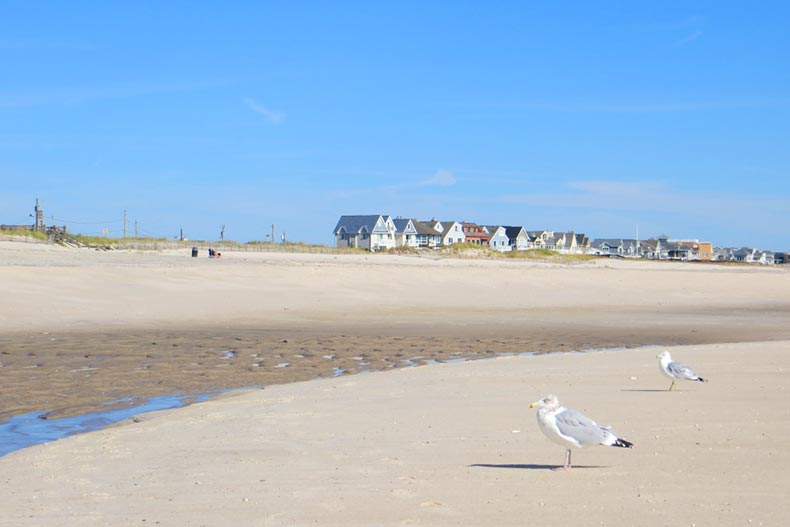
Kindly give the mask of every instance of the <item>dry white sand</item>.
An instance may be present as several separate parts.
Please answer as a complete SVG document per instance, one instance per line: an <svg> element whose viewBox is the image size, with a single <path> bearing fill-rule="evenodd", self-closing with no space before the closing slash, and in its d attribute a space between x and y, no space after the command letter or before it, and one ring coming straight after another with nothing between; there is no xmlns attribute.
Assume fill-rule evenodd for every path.
<svg viewBox="0 0 790 527"><path fill-rule="evenodd" d="M655 349L511 357L458 364L446 364L271 387L171 411L142 415L139 421L18 451L0 458L0 526L94 526L159 525L189 526L394 525L782 525L790 512L788 378L790 342L786 341L677 347L671 352L711 382L681 384L678 392L666 392L669 382L659 374ZM0 310L0 329L43 328L41 313L51 325L138 325L235 319L329 324L346 314L367 325L388 320L412 320L436 310L456 316L459 324L472 317L491 323L540 316L544 307L594 318L595 310L644 310L671 326L672 310L786 310L790 284L786 270L605 262L565 267L514 262L438 261L421 258L226 255L221 261L195 260L176 254L156 255L68 252L49 249L19 250L3 246L0 279L12 292ZM572 471L551 471L564 461L564 450L541 435L528 404L548 391L635 444L633 450L599 447L575 452ZM210 292L218 302L195 305Z"/></svg>
<svg viewBox="0 0 790 527"><path fill-rule="evenodd" d="M634 262L602 259L574 265L545 264L513 260L470 260L378 255L339 255L226 252L222 259L191 258L188 251L141 252L127 251L102 252L0 241L0 278L7 301L0 303L0 330L114 327L166 327L176 324L298 325L335 327L341 324L464 328L470 325L510 325L540 321L545 317L564 317L570 322L590 321L603 326L611 312L636 316L692 316L706 310L717 309L722 313L760 311L762 317L789 307L790 269L774 267L723 267L663 262Z"/></svg>

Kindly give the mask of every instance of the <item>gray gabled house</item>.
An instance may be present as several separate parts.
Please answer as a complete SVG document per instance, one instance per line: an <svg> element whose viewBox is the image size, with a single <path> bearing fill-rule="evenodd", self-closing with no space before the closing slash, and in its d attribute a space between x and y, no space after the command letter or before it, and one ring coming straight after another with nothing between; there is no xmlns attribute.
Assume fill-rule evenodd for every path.
<svg viewBox="0 0 790 527"><path fill-rule="evenodd" d="M749 263L753 262L756 251L756 249L745 247L733 251L733 257L734 261L741 262L745 262Z"/></svg>
<svg viewBox="0 0 790 527"><path fill-rule="evenodd" d="M600 255L621 256L622 254L622 239L594 239L591 244L591 248L595 253Z"/></svg>
<svg viewBox="0 0 790 527"><path fill-rule="evenodd" d="M511 250L526 250L529 246L529 237L524 228L519 226L504 226L505 232L510 244Z"/></svg>
<svg viewBox="0 0 790 527"><path fill-rule="evenodd" d="M430 221L421 221L413 220L413 224L417 232L416 236L417 242L417 247L422 248L429 248L433 249L440 248L442 244L442 234L433 228Z"/></svg>
<svg viewBox="0 0 790 527"><path fill-rule="evenodd" d="M594 239L591 245L592 250L597 254L610 256L631 257L637 257L641 254L639 241L632 239Z"/></svg>
<svg viewBox="0 0 790 527"><path fill-rule="evenodd" d="M417 236L417 230L414 225L414 220L401 218L392 219L396 229L395 233L396 247L409 247L416 248L418 247Z"/></svg>
<svg viewBox="0 0 790 527"><path fill-rule="evenodd" d="M395 237L396 229L391 217L387 215L345 215L340 217L334 231L336 243L336 247L353 247L375 251L395 247Z"/></svg>

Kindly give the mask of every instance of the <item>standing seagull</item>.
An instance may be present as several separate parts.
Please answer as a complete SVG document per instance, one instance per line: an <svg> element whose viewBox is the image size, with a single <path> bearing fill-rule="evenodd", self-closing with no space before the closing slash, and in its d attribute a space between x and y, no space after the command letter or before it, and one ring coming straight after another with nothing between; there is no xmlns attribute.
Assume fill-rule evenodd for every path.
<svg viewBox="0 0 790 527"><path fill-rule="evenodd" d="M657 357L660 361L659 365L661 371L664 375L672 380L672 383L667 391L672 391L677 380L689 380L701 382L707 382L707 380L698 376L688 367L678 362L673 361L668 351L664 351L657 355Z"/></svg>
<svg viewBox="0 0 790 527"><path fill-rule="evenodd" d="M546 395L530 405L530 409L538 406L537 419L540 429L549 439L567 448L564 469L571 469L571 447L580 448L584 446L597 445L631 448L634 444L619 438L607 427L599 425L575 410L561 406L556 395Z"/></svg>

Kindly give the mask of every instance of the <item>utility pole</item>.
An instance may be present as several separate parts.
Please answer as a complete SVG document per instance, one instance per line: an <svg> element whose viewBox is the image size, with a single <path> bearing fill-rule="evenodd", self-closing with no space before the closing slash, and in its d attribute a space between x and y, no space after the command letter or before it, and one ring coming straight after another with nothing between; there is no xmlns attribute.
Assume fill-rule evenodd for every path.
<svg viewBox="0 0 790 527"><path fill-rule="evenodd" d="M139 238L138 233L138 222L139 221L135 220L134 225L135 238Z"/></svg>
<svg viewBox="0 0 790 527"><path fill-rule="evenodd" d="M39 198L36 198L36 204L34 209L35 215L35 223L34 230L37 231L42 232L45 230L44 225L44 214L40 207Z"/></svg>
<svg viewBox="0 0 790 527"><path fill-rule="evenodd" d="M224 241L224 237L225 229L226 226L223 224L221 228L221 241Z"/></svg>
<svg viewBox="0 0 790 527"><path fill-rule="evenodd" d="M124 209L123 214L123 238L126 239L127 237L127 211L128 210Z"/></svg>
<svg viewBox="0 0 790 527"><path fill-rule="evenodd" d="M275 236L275 224L272 224L272 232L271 236L272 244L274 244L276 239Z"/></svg>

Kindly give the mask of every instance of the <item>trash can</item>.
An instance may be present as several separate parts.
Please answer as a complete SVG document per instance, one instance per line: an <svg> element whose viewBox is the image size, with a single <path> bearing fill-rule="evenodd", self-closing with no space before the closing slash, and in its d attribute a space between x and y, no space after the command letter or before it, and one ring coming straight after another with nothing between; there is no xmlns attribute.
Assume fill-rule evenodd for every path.
<svg viewBox="0 0 790 527"><path fill-rule="evenodd" d="M192 249L191 256L193 257L197 257L198 255L198 248L193 246Z"/></svg>

